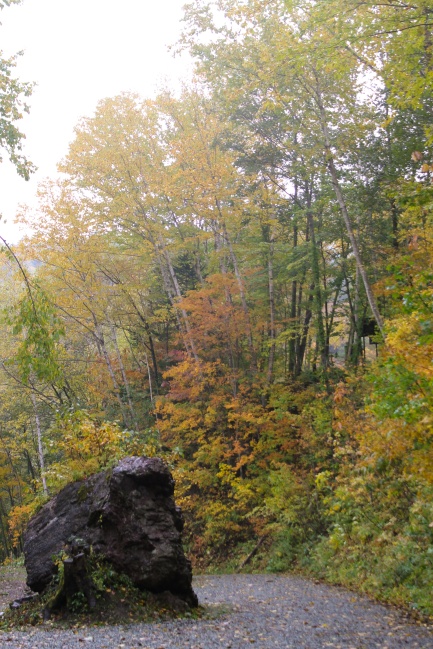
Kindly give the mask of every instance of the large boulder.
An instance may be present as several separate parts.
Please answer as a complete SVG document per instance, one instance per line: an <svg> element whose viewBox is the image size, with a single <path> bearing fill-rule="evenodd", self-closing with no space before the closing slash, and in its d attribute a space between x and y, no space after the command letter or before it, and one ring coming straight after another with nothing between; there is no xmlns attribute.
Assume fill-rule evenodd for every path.
<svg viewBox="0 0 433 649"><path fill-rule="evenodd" d="M71 538L79 538L92 547L92 551L111 564L114 569L129 576L136 587L158 593L168 591L180 597L194 607L198 602L191 585L192 579L191 565L184 554L181 542L183 523L181 512L175 505L173 497L174 481L167 466L160 458L129 457L120 461L114 469L94 475L84 480L69 484L31 519L24 535L24 550L28 586L34 591L43 592L51 582L56 572L55 558L62 550Z"/></svg>

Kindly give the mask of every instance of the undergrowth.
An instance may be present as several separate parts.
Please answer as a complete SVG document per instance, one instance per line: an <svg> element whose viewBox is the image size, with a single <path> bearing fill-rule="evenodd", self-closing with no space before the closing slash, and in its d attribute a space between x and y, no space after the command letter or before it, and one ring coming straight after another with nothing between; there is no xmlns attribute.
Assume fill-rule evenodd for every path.
<svg viewBox="0 0 433 649"><path fill-rule="evenodd" d="M19 608L6 611L0 622L0 630L7 631L45 624L54 628L76 628L84 626L121 624L139 622L157 622L180 617L199 618L208 613L201 607L191 608L183 601L167 592L156 594L136 588L126 575L117 573L107 564L96 562L92 565L91 576L96 589L96 607L89 609L84 593L79 592L74 596L68 608L55 613L47 620L44 612L58 589L58 579L42 594L27 602L23 602Z"/></svg>

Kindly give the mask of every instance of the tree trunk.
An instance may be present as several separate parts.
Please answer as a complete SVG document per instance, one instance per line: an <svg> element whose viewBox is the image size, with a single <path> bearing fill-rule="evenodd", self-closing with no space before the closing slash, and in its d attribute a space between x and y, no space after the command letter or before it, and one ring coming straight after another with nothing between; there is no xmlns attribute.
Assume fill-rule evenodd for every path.
<svg viewBox="0 0 433 649"><path fill-rule="evenodd" d="M355 258L357 266L361 275L369 304L371 310L383 339L385 340L385 336L382 319L378 309L362 259L357 241L341 188L332 152L325 110L321 98L320 90L318 88L317 95L317 99L320 112L322 133L323 132L327 166L331 177L334 190L345 224Z"/></svg>
<svg viewBox="0 0 433 649"><path fill-rule="evenodd" d="M7 532L7 525L5 525L5 521L7 521L7 514L6 514L2 498L0 498L0 523L2 534L4 547L6 556L9 556L11 549Z"/></svg>
<svg viewBox="0 0 433 649"><path fill-rule="evenodd" d="M63 560L63 572L57 592L47 605L44 612L44 619L49 619L52 612L59 611L65 608L73 611L74 599L78 594L83 594L89 609L94 609L96 605L95 587L89 574L87 558L85 552L81 552Z"/></svg>
<svg viewBox="0 0 433 649"><path fill-rule="evenodd" d="M295 376L297 376L301 373L306 349L307 345L308 334L310 322L312 317L312 310L308 305L307 307L300 337L299 344L297 348L295 371ZM309 306L313 303L314 297L314 283L310 287Z"/></svg>
<svg viewBox="0 0 433 649"><path fill-rule="evenodd" d="M269 337L270 343L268 363L267 381L266 382L268 387L271 384L273 375L275 352L276 345L275 342L276 335L275 334L275 305L274 282L273 260L274 250L274 234L271 232L269 244L268 265L268 280L269 302L269 315L270 319L269 330Z"/></svg>
<svg viewBox="0 0 433 649"><path fill-rule="evenodd" d="M113 323L110 321L110 326L112 334L112 337L118 360L120 370L127 398L129 410L131 415L131 421L133 426L138 430L138 426L133 405L131 395L129 384L123 362L120 350L118 345L116 329Z"/></svg>
<svg viewBox="0 0 433 649"><path fill-rule="evenodd" d="M33 407L35 419L36 427L37 438L38 448L38 453L43 491L44 495L48 497L48 491L46 482L45 471L45 465L43 449L42 442L42 434L39 416L37 407L36 398L34 394L33 390L30 390L31 399Z"/></svg>
<svg viewBox="0 0 433 649"><path fill-rule="evenodd" d="M237 260L227 229L225 222L222 218L222 216L218 200L216 199L217 206L221 216L223 235L228 247L230 257L237 282L241 299L242 306L245 316L247 324L247 330L248 344L251 357L251 363L253 370L257 370L257 361L253 343L253 338L250 317L243 281L240 272Z"/></svg>
<svg viewBox="0 0 433 649"><path fill-rule="evenodd" d="M322 310L323 304L318 250L315 232L314 218L309 205L308 207L307 214L307 219L312 249L312 263L313 283L314 287L313 292L313 303L315 308L317 321L317 342L316 346L321 365L325 369L328 364L328 358L326 352L325 330L324 327Z"/></svg>
<svg viewBox="0 0 433 649"><path fill-rule="evenodd" d="M103 357L112 381L113 386L125 426L127 426L127 419L121 395L120 387L117 381L105 343L105 340L102 329L97 320L93 312L92 315L95 327L95 332L94 334L99 353Z"/></svg>
<svg viewBox="0 0 433 649"><path fill-rule="evenodd" d="M298 284L296 279L292 280L291 293L290 318L290 328L292 332L289 342L289 348L288 352L289 356L288 367L289 374L295 374L296 358L296 341L298 337L297 328L298 330L299 321L297 318L297 298ZM298 244L298 229L295 223L293 233L293 248L296 248Z"/></svg>

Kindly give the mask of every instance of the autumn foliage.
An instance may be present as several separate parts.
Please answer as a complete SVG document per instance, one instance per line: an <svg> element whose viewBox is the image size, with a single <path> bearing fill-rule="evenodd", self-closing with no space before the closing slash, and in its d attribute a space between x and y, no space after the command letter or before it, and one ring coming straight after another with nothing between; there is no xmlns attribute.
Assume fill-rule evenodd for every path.
<svg viewBox="0 0 433 649"><path fill-rule="evenodd" d="M429 1L410 5L332 0L312 2L195 2L187 5L181 47L189 49L196 61L195 81L176 95L165 90L152 100L128 94L100 101L94 115L80 121L59 179L41 185L39 211L24 210L20 218L33 232L16 252L23 265L20 270L9 253L2 268L2 398L0 406L0 555L20 552L21 533L29 514L66 482L108 467L124 454L160 454L170 465L176 478L177 498L186 515L186 542L196 565L238 567L252 551L251 563L260 569L285 570L295 566L335 582L348 584L431 613L433 517L433 214L431 104L431 36L422 19L433 14Z"/></svg>

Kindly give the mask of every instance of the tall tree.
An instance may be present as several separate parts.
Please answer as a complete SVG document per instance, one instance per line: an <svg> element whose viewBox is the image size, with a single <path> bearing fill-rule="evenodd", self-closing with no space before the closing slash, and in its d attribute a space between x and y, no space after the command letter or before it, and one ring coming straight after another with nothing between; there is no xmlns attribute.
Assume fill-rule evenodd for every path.
<svg viewBox="0 0 433 649"><path fill-rule="evenodd" d="M247 6L243 3L218 3L218 10L213 15L213 4L197 2L187 8L187 18L190 30L185 33L185 40L198 59L198 69L203 74L221 107L231 119L243 120L245 97L255 97L254 117L248 130L263 139L263 134L270 133L262 116L272 113L282 120L284 134L282 140L286 149L291 150L298 144L305 162L304 168L314 169L318 165L325 169L341 213L373 316L383 334L382 321L356 234L354 223L344 189L348 151L356 149L361 139L376 126L368 106L360 97L360 63L341 43L337 47L316 16L310 17L306 11L308 3L285 3L279 0L264 3L258 0ZM287 185L297 188L299 184L293 177L293 169L286 164L282 169L274 164L275 178L285 192ZM320 312L316 307L319 337L323 339ZM215 24L221 11L226 15L223 24ZM316 277L315 283L316 305L319 288ZM198 36L206 32L205 41L201 43ZM313 222L310 220L310 232L314 237ZM317 267L313 258L313 269Z"/></svg>

